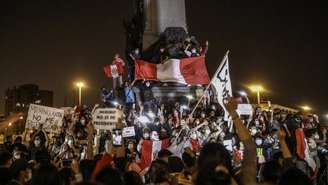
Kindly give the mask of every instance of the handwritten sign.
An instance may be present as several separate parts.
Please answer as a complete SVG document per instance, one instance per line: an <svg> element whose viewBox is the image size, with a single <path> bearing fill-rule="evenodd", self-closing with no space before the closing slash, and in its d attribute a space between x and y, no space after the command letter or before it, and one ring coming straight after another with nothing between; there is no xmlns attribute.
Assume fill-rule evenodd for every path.
<svg viewBox="0 0 328 185"><path fill-rule="evenodd" d="M253 111L252 105L250 104L238 104L238 107L236 111L239 115L252 115Z"/></svg>
<svg viewBox="0 0 328 185"><path fill-rule="evenodd" d="M134 137L135 135L135 129L132 125L132 127L127 127L123 128L122 136L125 138L128 137Z"/></svg>
<svg viewBox="0 0 328 185"><path fill-rule="evenodd" d="M116 125L118 122L120 115L118 110L114 108L99 108L95 110L92 116L93 118L93 122L95 129L106 130L112 130L116 128Z"/></svg>
<svg viewBox="0 0 328 185"><path fill-rule="evenodd" d="M64 110L59 109L51 107L44 106L32 104L29 106L28 115L26 120L26 124L25 128L30 129L37 129L42 125L43 130L47 132L58 133L60 132L62 126L64 114Z"/></svg>

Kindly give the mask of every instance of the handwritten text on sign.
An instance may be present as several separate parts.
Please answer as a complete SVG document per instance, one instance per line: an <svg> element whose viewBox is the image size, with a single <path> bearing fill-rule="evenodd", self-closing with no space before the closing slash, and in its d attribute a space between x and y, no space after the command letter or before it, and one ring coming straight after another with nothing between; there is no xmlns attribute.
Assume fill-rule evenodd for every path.
<svg viewBox="0 0 328 185"><path fill-rule="evenodd" d="M93 121L95 129L107 130L111 130L115 129L117 123L119 118L118 110L114 108L98 108L100 109L96 109L93 115Z"/></svg>
<svg viewBox="0 0 328 185"><path fill-rule="evenodd" d="M59 133L63 122L64 112L64 110L59 109L50 107L32 104L31 104L29 108L28 114L25 127L29 129L38 129L41 124L43 129L43 130L49 132Z"/></svg>

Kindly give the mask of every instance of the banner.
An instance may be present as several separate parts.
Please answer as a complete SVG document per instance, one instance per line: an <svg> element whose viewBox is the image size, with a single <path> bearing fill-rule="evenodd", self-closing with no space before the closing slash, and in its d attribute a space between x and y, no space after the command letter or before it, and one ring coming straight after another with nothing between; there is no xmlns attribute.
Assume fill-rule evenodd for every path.
<svg viewBox="0 0 328 185"><path fill-rule="evenodd" d="M25 128L28 129L37 129L42 125L43 130L47 132L59 133L61 129L63 121L64 115L64 110L50 107L32 104L30 104L28 112L28 116L27 116Z"/></svg>
<svg viewBox="0 0 328 185"><path fill-rule="evenodd" d="M223 100L226 98L231 97L232 97L232 92L231 81L230 77L229 68L228 53L227 53L224 58L217 71L214 76L212 80L212 84L215 90L216 96L217 99L219 104L221 105L225 112L224 120L227 121L229 120L229 115L226 109L225 108Z"/></svg>
<svg viewBox="0 0 328 185"><path fill-rule="evenodd" d="M253 108L251 104L238 104L238 107L236 111L239 115L252 115L253 113Z"/></svg>
<svg viewBox="0 0 328 185"><path fill-rule="evenodd" d="M115 108L99 108L95 110L92 116L95 129L106 130L112 130L116 128L116 123L117 125L120 116L119 112L120 111Z"/></svg>

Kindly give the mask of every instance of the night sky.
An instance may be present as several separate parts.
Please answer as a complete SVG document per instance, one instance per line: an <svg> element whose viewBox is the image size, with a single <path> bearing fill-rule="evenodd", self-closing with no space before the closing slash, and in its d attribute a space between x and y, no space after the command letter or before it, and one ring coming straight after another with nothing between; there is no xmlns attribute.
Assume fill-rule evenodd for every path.
<svg viewBox="0 0 328 185"><path fill-rule="evenodd" d="M228 0L186 0L188 32L196 36L201 43L208 39L210 43L207 59L209 71L212 75L226 50L230 49L230 64L234 90L239 90L252 82L262 83L268 90L264 95L265 100L269 99L273 102L294 107L304 104L312 106L316 112L328 113L328 93L327 80L328 44L327 12L328 6L318 1L307 1L303 0L287 2L282 0L250 0L246 1ZM114 54L119 52L123 55L125 44L125 36L122 22L124 18L130 18L133 11L131 0L110 1L106 0L96 0L92 1L80 0L34 1L5 0L0 2L0 92L2 98L6 88L27 83L34 83L39 85L41 89L53 90L55 94L55 106L62 106L73 101L73 97L77 92L73 85L74 81L82 79L89 85L85 92L87 104L93 104L99 101L99 90L103 85L111 86L111 80L106 79L102 71L103 65L111 62ZM3 110L4 98L0 100L0 114Z"/></svg>

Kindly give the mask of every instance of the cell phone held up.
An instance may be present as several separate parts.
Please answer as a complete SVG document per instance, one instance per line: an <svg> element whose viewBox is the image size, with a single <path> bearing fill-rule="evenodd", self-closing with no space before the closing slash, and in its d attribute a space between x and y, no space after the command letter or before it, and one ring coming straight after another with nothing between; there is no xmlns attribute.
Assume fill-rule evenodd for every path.
<svg viewBox="0 0 328 185"><path fill-rule="evenodd" d="M118 147L122 146L123 139L122 134L122 130L120 129L114 129L112 133L112 137L113 145L114 147Z"/></svg>

